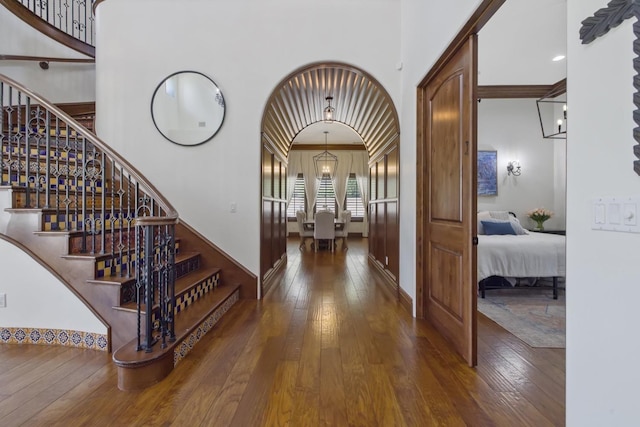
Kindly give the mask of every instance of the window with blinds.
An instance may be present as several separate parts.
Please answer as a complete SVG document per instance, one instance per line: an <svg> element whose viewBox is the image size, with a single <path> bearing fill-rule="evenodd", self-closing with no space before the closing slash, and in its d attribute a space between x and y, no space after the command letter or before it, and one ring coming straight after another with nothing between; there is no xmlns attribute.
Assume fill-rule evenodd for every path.
<svg viewBox="0 0 640 427"><path fill-rule="evenodd" d="M294 186L293 194L288 206L287 211L287 218L296 218L296 211L306 211L305 204L305 188L304 179L302 174L298 174Z"/></svg>
<svg viewBox="0 0 640 427"><path fill-rule="evenodd" d="M351 218L363 218L365 214L364 206L362 202L360 189L359 188L355 174L351 173L347 181L346 196L345 205L345 210L351 211Z"/></svg>
<svg viewBox="0 0 640 427"><path fill-rule="evenodd" d="M335 213L336 209L336 204L335 193L332 181L329 174L324 174L320 182L316 202L316 211L325 210L325 209Z"/></svg>

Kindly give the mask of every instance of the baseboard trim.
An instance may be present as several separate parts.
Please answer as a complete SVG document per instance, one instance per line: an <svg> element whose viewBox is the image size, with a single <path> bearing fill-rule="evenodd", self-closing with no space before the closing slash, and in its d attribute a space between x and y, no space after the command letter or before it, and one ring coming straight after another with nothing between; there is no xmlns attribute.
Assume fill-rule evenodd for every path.
<svg viewBox="0 0 640 427"><path fill-rule="evenodd" d="M279 277L284 270L287 264L287 256L285 253L275 264L273 268L268 271L265 275L262 281L261 292L261 299L265 297Z"/></svg>
<svg viewBox="0 0 640 427"><path fill-rule="evenodd" d="M413 305L411 297L400 287L397 281L383 266L379 261L369 254L368 260L373 269L382 279L382 288L393 298L413 317Z"/></svg>
<svg viewBox="0 0 640 427"><path fill-rule="evenodd" d="M413 303L412 299L409 294L406 293L402 288L398 286L399 292L399 299L400 303L405 310L413 316Z"/></svg>

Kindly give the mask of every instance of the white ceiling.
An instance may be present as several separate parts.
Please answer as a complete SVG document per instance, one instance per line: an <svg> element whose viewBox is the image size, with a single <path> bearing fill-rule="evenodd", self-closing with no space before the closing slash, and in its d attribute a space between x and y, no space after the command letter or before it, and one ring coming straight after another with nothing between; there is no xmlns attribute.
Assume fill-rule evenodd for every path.
<svg viewBox="0 0 640 427"><path fill-rule="evenodd" d="M325 138L324 131L328 131L327 138L327 144L351 144L362 145L363 143L359 135L351 128L341 123L335 122L329 124L322 122L318 122L303 129L294 139L294 144L317 144L325 142Z"/></svg>
<svg viewBox="0 0 640 427"><path fill-rule="evenodd" d="M478 36L478 66L479 70L478 85L550 85L558 82L566 77L566 59L555 63L551 59L557 55L566 55L566 0L507 0L480 32ZM318 122L303 129L294 139L294 144L315 144L324 143L324 130L329 132L327 139L329 144L362 144L361 138L349 127L336 122L329 124Z"/></svg>
<svg viewBox="0 0 640 427"><path fill-rule="evenodd" d="M566 27L566 0L507 0L486 25L480 31L478 37L478 66L479 70L478 85L548 85L556 83L566 77L566 59L555 63L551 59L557 55L566 55L567 36Z"/></svg>

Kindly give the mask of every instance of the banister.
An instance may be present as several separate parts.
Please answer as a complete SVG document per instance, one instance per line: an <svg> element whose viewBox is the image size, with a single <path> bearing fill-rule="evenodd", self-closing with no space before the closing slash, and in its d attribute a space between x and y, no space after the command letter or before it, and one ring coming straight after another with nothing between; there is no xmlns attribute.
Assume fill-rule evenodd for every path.
<svg viewBox="0 0 640 427"><path fill-rule="evenodd" d="M47 36L63 44L68 47L88 56L95 59L95 46L69 34L38 16L30 10L18 0L0 0L0 4L26 23ZM93 14L93 4L88 8Z"/></svg>
<svg viewBox="0 0 640 427"><path fill-rule="evenodd" d="M155 200L160 203L168 218L178 218L178 214L176 210L146 178L132 165L128 161L73 118L55 105L51 103L38 94L34 92L12 79L0 73L0 82L6 83L27 95L33 100L62 119L74 128L80 131L87 141L93 144L110 157L117 164L124 167L127 171L128 175L136 182L143 185L147 193Z"/></svg>

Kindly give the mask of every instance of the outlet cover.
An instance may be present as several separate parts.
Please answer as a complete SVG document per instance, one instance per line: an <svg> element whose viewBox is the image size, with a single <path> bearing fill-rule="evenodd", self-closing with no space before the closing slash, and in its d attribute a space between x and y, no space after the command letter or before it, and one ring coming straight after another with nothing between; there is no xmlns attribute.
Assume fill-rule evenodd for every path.
<svg viewBox="0 0 640 427"><path fill-rule="evenodd" d="M6 306L6 294L4 293L0 293L0 308L5 308Z"/></svg>

